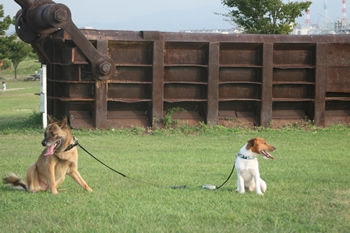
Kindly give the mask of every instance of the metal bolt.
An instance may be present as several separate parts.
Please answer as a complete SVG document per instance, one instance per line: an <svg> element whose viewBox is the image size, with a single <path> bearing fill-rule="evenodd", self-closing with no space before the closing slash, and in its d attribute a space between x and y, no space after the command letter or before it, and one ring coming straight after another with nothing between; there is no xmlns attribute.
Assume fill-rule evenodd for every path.
<svg viewBox="0 0 350 233"><path fill-rule="evenodd" d="M112 68L110 63L108 62L102 62L99 66L100 73L105 75L109 73L111 71L111 67Z"/></svg>
<svg viewBox="0 0 350 233"><path fill-rule="evenodd" d="M54 16L55 20L58 20L56 21L61 22L67 19L68 15L68 12L66 10L62 9L57 9L55 12Z"/></svg>

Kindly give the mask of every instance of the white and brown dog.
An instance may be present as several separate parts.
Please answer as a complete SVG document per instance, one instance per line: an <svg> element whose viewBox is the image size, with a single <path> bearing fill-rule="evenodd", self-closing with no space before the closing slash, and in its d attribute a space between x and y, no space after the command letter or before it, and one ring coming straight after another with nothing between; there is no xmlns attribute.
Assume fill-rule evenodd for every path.
<svg viewBox="0 0 350 233"><path fill-rule="evenodd" d="M258 195L264 195L263 192L265 192L267 188L265 181L260 178L260 174L259 169L257 156L261 155L265 158L270 158L274 159L274 157L270 155L267 151L273 151L277 148L266 143L265 139L259 138L253 138L246 143L239 151L236 156L235 167L237 171L237 192L244 194L246 189L250 191L254 191L255 190Z"/></svg>

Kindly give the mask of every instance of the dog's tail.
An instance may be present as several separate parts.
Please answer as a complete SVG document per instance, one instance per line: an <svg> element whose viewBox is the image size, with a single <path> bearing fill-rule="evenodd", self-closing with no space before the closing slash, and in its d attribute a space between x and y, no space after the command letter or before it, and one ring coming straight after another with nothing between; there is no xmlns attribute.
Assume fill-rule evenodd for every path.
<svg viewBox="0 0 350 233"><path fill-rule="evenodd" d="M3 179L3 182L9 186L10 187L14 189L23 190L28 191L28 189L26 185L23 181L22 178L13 173L12 172L9 176Z"/></svg>

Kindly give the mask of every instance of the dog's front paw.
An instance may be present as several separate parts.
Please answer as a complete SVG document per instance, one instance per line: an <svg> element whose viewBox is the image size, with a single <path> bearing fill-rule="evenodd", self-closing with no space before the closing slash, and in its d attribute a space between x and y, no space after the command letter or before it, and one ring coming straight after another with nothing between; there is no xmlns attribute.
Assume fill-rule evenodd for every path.
<svg viewBox="0 0 350 233"><path fill-rule="evenodd" d="M257 192L258 195L262 196L265 195L261 192Z"/></svg>
<svg viewBox="0 0 350 233"><path fill-rule="evenodd" d="M55 190L51 190L51 193L55 195L59 193L58 192L57 189L53 189Z"/></svg>

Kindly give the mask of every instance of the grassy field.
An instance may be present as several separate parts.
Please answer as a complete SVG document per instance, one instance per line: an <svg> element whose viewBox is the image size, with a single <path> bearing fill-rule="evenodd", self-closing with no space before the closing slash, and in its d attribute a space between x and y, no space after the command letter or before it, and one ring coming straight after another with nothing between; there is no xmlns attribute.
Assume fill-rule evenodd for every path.
<svg viewBox="0 0 350 233"><path fill-rule="evenodd" d="M40 104L40 96L33 94L36 93L40 93L40 81L24 81L22 80L28 76L26 75L20 75L17 80L16 80L8 75L2 75L2 81L6 81L7 91L0 91L0 112L0 131L3 132L8 129L12 132L11 130L17 127L22 128L25 121L32 115L34 111L38 112Z"/></svg>
<svg viewBox="0 0 350 233"><path fill-rule="evenodd" d="M41 66L42 65L38 61L33 59L29 57L28 57L18 65L17 70L17 74L26 75L26 76L34 74L35 70L38 70L39 73ZM1 72L1 76L3 76L7 79L12 78L10 79L14 78L14 69L12 65L11 67L5 70L2 69Z"/></svg>
<svg viewBox="0 0 350 233"><path fill-rule="evenodd" d="M140 182L117 175L100 164L79 148L79 171L94 192L89 194L68 177L60 187L59 195L52 195L48 192L32 194L23 191L11 190L0 183L0 232L350 232L350 191L349 146L350 128L342 126L335 126L328 129L321 129L310 126L304 129L294 127L277 130L265 129L253 130L214 128L197 129L196 134L184 134L179 131L158 131L137 134L141 130L125 131L111 130L105 131L73 130L73 133L84 147L105 163L132 178L148 182ZM36 116L33 112L39 110L39 97L32 94L38 91L38 81L29 83L21 81L13 82L8 81L8 88L12 86L25 89L0 93L0 140L0 155L2 159L0 166L0 173L4 178L10 171L25 177L29 164L35 161L43 149L41 145L44 131L30 120ZM259 158L261 175L269 187L264 196L259 196L253 192L242 195L235 192L236 182L235 174L224 187L218 190L204 190L200 187L205 184L220 185L230 173L236 153L249 138L261 136L278 149L273 154L276 160L266 160ZM187 189L169 189L175 185L188 185Z"/></svg>

